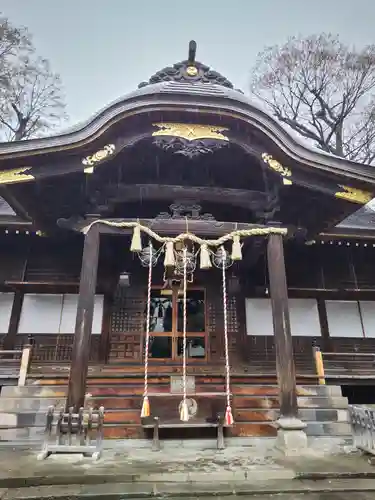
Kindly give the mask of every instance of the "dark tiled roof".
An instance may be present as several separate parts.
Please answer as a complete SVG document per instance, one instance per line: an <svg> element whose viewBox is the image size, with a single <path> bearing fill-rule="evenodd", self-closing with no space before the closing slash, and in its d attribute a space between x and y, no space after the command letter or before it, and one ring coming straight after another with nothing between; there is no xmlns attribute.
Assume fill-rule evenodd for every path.
<svg viewBox="0 0 375 500"><path fill-rule="evenodd" d="M14 211L6 201L1 197L0 198L0 216L5 216L3 215L10 216L16 216L16 214Z"/></svg>
<svg viewBox="0 0 375 500"><path fill-rule="evenodd" d="M354 213L345 219L339 224L336 226L339 228L345 228L375 230L375 203L371 202L363 207L362 207Z"/></svg>

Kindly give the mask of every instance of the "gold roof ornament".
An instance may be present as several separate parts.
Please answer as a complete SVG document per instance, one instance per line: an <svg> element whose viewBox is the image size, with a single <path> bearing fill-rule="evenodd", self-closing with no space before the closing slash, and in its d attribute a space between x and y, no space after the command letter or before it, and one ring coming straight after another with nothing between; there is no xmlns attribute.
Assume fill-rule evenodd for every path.
<svg viewBox="0 0 375 500"><path fill-rule="evenodd" d="M364 205L373 199L373 193L348 186L342 185L337 186L342 190L337 192L336 191L335 196L345 200L351 202Z"/></svg>
<svg viewBox="0 0 375 500"><path fill-rule="evenodd" d="M93 154L86 157L82 160L82 164L88 166L84 170L85 173L90 174L94 172L94 166L99 163L105 160L115 152L115 144L109 144L104 146L104 147Z"/></svg>
<svg viewBox="0 0 375 500"><path fill-rule="evenodd" d="M191 65L187 67L186 72L189 76L193 76L192 77L197 75L198 73L198 71L196 67Z"/></svg>
<svg viewBox="0 0 375 500"><path fill-rule="evenodd" d="M36 179L30 172L32 171L32 167L22 167L20 168L2 171L0 171L0 184L12 184L25 182L29 182Z"/></svg>
<svg viewBox="0 0 375 500"><path fill-rule="evenodd" d="M283 184L286 185L292 185L292 181L288 178L292 176L292 172L289 168L285 167L280 163L276 160L270 154L266 153L262 153L262 158L265 163L273 170L278 173L283 177Z"/></svg>
<svg viewBox="0 0 375 500"><path fill-rule="evenodd" d="M226 141L230 139L222 133L228 130L228 128L209 125L174 123L155 123L152 125L160 130L153 131L152 136L162 136L179 137L188 141L207 139Z"/></svg>

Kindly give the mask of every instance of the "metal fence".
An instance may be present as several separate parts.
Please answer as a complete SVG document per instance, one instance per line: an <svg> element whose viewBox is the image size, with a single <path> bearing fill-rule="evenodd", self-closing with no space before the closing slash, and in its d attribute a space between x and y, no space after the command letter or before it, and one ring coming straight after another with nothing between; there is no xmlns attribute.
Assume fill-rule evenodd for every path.
<svg viewBox="0 0 375 500"><path fill-rule="evenodd" d="M375 455L375 408L364 406L349 405L349 419L351 426L353 438L354 446L363 451Z"/></svg>

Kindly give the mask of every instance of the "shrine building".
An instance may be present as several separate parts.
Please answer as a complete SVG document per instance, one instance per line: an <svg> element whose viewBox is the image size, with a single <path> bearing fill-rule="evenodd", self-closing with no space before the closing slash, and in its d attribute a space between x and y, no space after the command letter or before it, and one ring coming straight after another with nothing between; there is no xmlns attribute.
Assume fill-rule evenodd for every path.
<svg viewBox="0 0 375 500"><path fill-rule="evenodd" d="M7 352L33 344L25 385L17 388L17 371L8 368L0 351L0 411L5 412L1 401L20 401L15 425L0 426L0 442L23 436L34 440L43 433L45 412L49 403L78 409L83 406L105 407L104 437L120 439L152 436L152 418L158 417L162 435L200 437L213 434L217 415L225 416L224 431L226 437L276 436L284 418L300 422L306 436L347 436L349 427L339 410L345 410L349 401L369 398L364 387L375 385L375 216L368 204L375 196L375 168L330 155L300 141L220 73L197 61L195 41L190 43L187 59L162 70L76 128L55 136L0 144L0 349ZM30 403L40 401L38 410Z"/></svg>

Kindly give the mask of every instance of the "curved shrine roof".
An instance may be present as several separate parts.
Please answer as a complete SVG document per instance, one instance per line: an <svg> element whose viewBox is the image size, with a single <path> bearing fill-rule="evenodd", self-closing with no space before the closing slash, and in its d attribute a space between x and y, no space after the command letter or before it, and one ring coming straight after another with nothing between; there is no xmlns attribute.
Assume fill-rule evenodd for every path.
<svg viewBox="0 0 375 500"><path fill-rule="evenodd" d="M321 151L307 144L305 140L289 131L269 113L238 90L234 86L226 77L202 63L196 61L196 44L193 40L189 45L188 58L171 66L165 67L150 77L148 81L140 83L137 89L115 101L97 113L89 120L55 136L9 143L0 144L0 161L32 155L43 155L51 152L77 149L97 138L117 120L124 119L132 114L144 113L151 109L158 110L178 108L185 110L188 124L192 111L196 114L197 109L202 108L207 115L211 115L211 120L216 116L235 116L244 127L249 125L269 138L291 164L295 162L332 174L355 179L370 186L375 186L375 172L373 167L356 163ZM232 135L239 131L233 130ZM236 125L237 130L242 128Z"/></svg>

